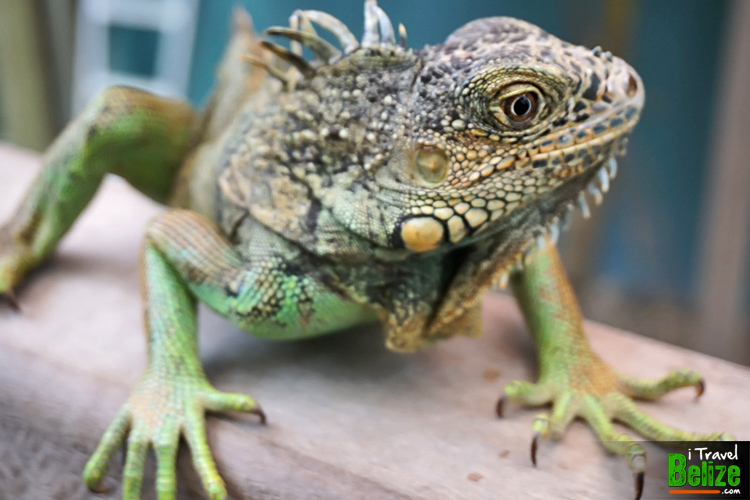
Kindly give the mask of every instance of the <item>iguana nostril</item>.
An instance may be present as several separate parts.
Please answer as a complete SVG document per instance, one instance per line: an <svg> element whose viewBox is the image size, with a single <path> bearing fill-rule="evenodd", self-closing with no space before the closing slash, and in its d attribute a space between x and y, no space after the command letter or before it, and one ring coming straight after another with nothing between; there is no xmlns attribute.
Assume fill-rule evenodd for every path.
<svg viewBox="0 0 750 500"><path fill-rule="evenodd" d="M629 97L633 97L636 93L638 89L638 86L637 81L633 76L632 74L629 74L628 81L628 87L627 94Z"/></svg>

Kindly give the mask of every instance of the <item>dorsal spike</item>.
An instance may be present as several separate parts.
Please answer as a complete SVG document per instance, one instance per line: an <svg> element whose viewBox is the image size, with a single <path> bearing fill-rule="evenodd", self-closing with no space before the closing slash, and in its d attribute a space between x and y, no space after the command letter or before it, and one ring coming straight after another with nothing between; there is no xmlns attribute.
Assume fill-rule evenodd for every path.
<svg viewBox="0 0 750 500"><path fill-rule="evenodd" d="M300 31L301 31L312 36L318 36L317 32L314 27L311 21L306 17L299 18L300 26Z"/></svg>
<svg viewBox="0 0 750 500"><path fill-rule="evenodd" d="M285 88L289 86L290 82L285 72L274 66L262 60L251 54L242 54L242 60L259 67L266 71L271 76L282 82L284 84Z"/></svg>
<svg viewBox="0 0 750 500"><path fill-rule="evenodd" d="M406 29L404 25L400 23L399 26L399 46L404 49L407 49L408 45L407 33Z"/></svg>
<svg viewBox="0 0 750 500"><path fill-rule="evenodd" d="M359 48L359 44L356 38L344 23L333 16L324 12L313 10L297 11L296 14L307 18L329 32L334 35L341 45L345 54L350 54Z"/></svg>
<svg viewBox="0 0 750 500"><path fill-rule="evenodd" d="M378 9L376 0L366 0L365 5L364 17L365 17L364 31L362 41L362 47L371 48L377 46L380 41L380 37L378 29L379 22L378 17Z"/></svg>
<svg viewBox="0 0 750 500"><path fill-rule="evenodd" d="M300 18L295 13L290 16L289 21L290 28L293 30L298 30L300 26ZM290 48L293 53L301 57L303 56L303 52L302 47L300 43L293 40L290 44Z"/></svg>
<svg viewBox="0 0 750 500"><path fill-rule="evenodd" d="M305 60L301 57L278 45L265 41L261 41L260 45L281 59L289 63L300 71L305 78L312 78L316 72L314 68Z"/></svg>
<svg viewBox="0 0 750 500"><path fill-rule="evenodd" d="M392 23L387 14L378 5L376 9L380 31L380 43L385 46L390 46L395 45L395 35Z"/></svg>
<svg viewBox="0 0 750 500"><path fill-rule="evenodd" d="M302 44L310 49L317 58L326 64L329 64L339 59L342 55L338 49L325 40L316 35L312 35L304 32L287 28L275 27L271 27L264 32L268 35L281 36Z"/></svg>

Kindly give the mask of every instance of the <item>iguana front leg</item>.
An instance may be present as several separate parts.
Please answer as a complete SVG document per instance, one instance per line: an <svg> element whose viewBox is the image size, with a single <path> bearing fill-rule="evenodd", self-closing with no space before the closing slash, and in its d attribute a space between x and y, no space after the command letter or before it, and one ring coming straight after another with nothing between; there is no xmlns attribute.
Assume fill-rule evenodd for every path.
<svg viewBox="0 0 750 500"><path fill-rule="evenodd" d="M545 248L536 252L531 262L511 277L512 288L534 337L539 359L539 376L537 382L513 381L504 388L504 396L498 403L498 415L502 416L504 398L529 406L553 405L551 413L538 415L533 425L532 460L536 465L536 451L539 439L549 437L559 440L570 423L576 416L584 419L591 427L606 449L627 459L636 483L636 499L640 498L646 461L645 449L628 435L615 430L611 421L618 420L648 439L658 441L702 441L734 439L725 433L703 433L683 431L657 421L638 408L631 398L652 400L678 388L695 386L699 395L703 392L703 381L699 374L690 370L676 370L657 380L646 380L616 373L592 351L584 334L583 319L573 291L554 245L548 243Z"/></svg>
<svg viewBox="0 0 750 500"><path fill-rule="evenodd" d="M123 477L124 500L139 499L145 457L149 447L153 447L157 460L156 490L160 499L173 499L175 495L175 459L180 437L184 436L191 450L193 463L211 499L225 498L226 490L210 452L206 437L204 415L206 411L239 411L257 413L264 423L265 417L256 402L247 395L220 393L209 384L199 361L196 337L195 300L200 301L241 327L259 335L280 338L298 338L335 330L368 318L368 310L359 305L345 302L316 280L312 271L301 273L287 242L258 224L250 227L252 250L246 258L233 248L211 221L192 211L172 210L156 217L149 225L142 259L144 312L148 349L148 366L130 397L106 432L84 471L84 480L91 489L96 489L105 472L108 461L127 436L127 453Z"/></svg>
<svg viewBox="0 0 750 500"><path fill-rule="evenodd" d="M180 437L184 436L192 452L192 461L210 498L221 499L226 496L226 490L207 445L204 416L205 411L237 411L257 413L265 423L265 417L257 403L247 395L222 393L213 388L206 378L199 359L196 336L195 295L212 295L218 301L232 274L239 275L245 273L242 260L208 220L188 211L172 211L159 216L150 224L142 257L142 293L144 301L144 321L147 332L148 358L147 368L128 401L122 408L104 435L97 449L85 467L83 478L89 488L96 490L105 473L109 459L127 437L127 449L123 477L123 499L128 500L140 498L144 462L149 447L153 447L157 461L156 491L159 499L176 498L175 459ZM221 304L232 305L228 299Z"/></svg>
<svg viewBox="0 0 750 500"><path fill-rule="evenodd" d="M50 255L62 237L95 194L105 175L110 172L119 175L156 201L166 202L172 188L175 174L192 147L191 137L195 126L195 115L187 104L160 98L145 92L123 87L111 87L98 96L75 121L71 122L44 155L42 169L13 217L0 228L0 295L10 295L26 274Z"/></svg>

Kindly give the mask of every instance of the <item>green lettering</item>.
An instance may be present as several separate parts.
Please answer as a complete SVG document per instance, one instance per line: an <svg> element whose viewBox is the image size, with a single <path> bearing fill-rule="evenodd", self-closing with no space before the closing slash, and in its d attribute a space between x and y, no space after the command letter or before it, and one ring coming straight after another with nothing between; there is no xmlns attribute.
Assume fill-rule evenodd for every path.
<svg viewBox="0 0 750 500"><path fill-rule="evenodd" d="M708 467L707 463L704 459L704 461L701 461L701 486L709 486Z"/></svg>
<svg viewBox="0 0 750 500"><path fill-rule="evenodd" d="M727 474L727 481L730 486L738 486L740 482L740 467L736 465L732 465L728 467Z"/></svg>
<svg viewBox="0 0 750 500"><path fill-rule="evenodd" d="M686 457L682 454L676 454L670 453L668 456L668 484L670 487L677 486L683 486L686 481L685 469L686 467Z"/></svg>
<svg viewBox="0 0 750 500"><path fill-rule="evenodd" d="M715 467L718 473L718 474L714 482L715 487L716 486L726 486L726 485L723 479L722 479L724 475L726 469L726 465L716 465Z"/></svg>
<svg viewBox="0 0 750 500"><path fill-rule="evenodd" d="M700 472L701 474L700 468L696 465L691 465L688 469L688 481L691 486L699 486L700 482Z"/></svg>

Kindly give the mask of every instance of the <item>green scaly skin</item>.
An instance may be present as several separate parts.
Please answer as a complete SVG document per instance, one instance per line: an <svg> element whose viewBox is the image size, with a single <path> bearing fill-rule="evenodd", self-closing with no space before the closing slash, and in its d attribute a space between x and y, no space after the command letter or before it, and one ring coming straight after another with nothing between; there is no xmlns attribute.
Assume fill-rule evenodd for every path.
<svg viewBox="0 0 750 500"><path fill-rule="evenodd" d="M245 411L266 417L250 396L221 393L208 383L197 355L195 305L198 300L253 334L277 340L311 337L381 318L390 348L406 353L453 335L479 333L479 298L496 283L510 283L536 340L541 367L537 384L519 381L507 385L504 398L532 406L552 404L551 415L540 415L533 427L532 460L540 437L560 438L574 416L585 419L608 450L626 458L636 480L636 498L642 487L645 453L628 435L614 432L611 419L618 419L649 439L675 441L731 438L727 435L683 432L654 420L636 407L631 398L655 399L679 387L704 388L700 376L684 369L655 382L616 374L589 349L575 297L553 244L559 223L576 203L587 213L583 189L599 199L615 172L614 156L620 154L643 105L642 83L630 66L609 54L570 45L524 22L507 18L482 19L462 27L441 44L415 52L405 48L405 29L397 46L390 22L373 0L365 1L365 36L360 44L337 19L316 11L296 11L290 29L275 28L269 32L308 46L318 59L311 63L272 44L259 45L243 12L239 12L210 105L199 115L185 105L126 88L107 89L62 134L45 155L43 169L13 218L0 229L0 294L10 295L29 271L45 260L91 199L106 173L116 173L153 199L174 207L148 224L142 258L144 313L148 345L148 367L86 466L83 477L89 487L97 490L112 455L127 438L122 498L139 499L146 452L152 446L157 458L156 490L160 500L176 497L175 459L181 435L186 439L203 485L213 500L227 494L207 444L204 419L207 411ZM333 33L343 52L315 35L312 22Z"/></svg>

